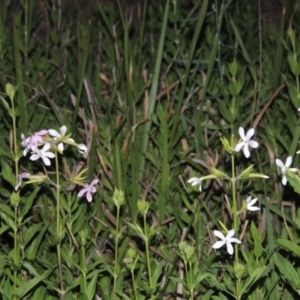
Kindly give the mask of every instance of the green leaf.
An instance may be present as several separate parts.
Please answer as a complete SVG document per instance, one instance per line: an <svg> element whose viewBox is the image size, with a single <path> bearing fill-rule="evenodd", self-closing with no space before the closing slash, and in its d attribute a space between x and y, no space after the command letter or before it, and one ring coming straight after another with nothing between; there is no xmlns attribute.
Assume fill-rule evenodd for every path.
<svg viewBox="0 0 300 300"><path fill-rule="evenodd" d="M250 278L247 279L242 288L240 292L240 296L241 295L245 294L252 285L258 280L262 277L266 275L266 274L270 269L270 265L266 266L261 266L256 268L251 275Z"/></svg>
<svg viewBox="0 0 300 300"><path fill-rule="evenodd" d="M10 165L3 159L1 159L2 173L4 179L9 182L12 186L13 188L16 184L16 178L12 171L12 169Z"/></svg>
<svg viewBox="0 0 300 300"><path fill-rule="evenodd" d="M21 211L21 217L24 218L24 216L28 213L32 206L33 201L35 200L36 196L40 189L40 187L36 187L30 194L30 195L22 199L22 201L25 205L23 207Z"/></svg>
<svg viewBox="0 0 300 300"><path fill-rule="evenodd" d="M298 273L289 261L282 256L278 253L274 253L273 257L274 259L274 261L280 272L287 282L296 290L298 290L300 287L300 279Z"/></svg>
<svg viewBox="0 0 300 300"><path fill-rule="evenodd" d="M286 179L287 177L288 181L293 188L296 193L300 194L300 179L295 177L289 176L287 173L286 175Z"/></svg>
<svg viewBox="0 0 300 300"><path fill-rule="evenodd" d="M7 224L7 225L15 231L16 229L13 219L3 212L0 212L0 215L2 218Z"/></svg>
<svg viewBox="0 0 300 300"><path fill-rule="evenodd" d="M18 297L22 298L23 297L37 285L41 282L45 280L52 272L52 270L47 270L49 271L46 271L41 275L38 277L24 283L20 286L17 289L17 293Z"/></svg>
<svg viewBox="0 0 300 300"><path fill-rule="evenodd" d="M161 260L156 266L153 272L152 279L152 283L153 281L154 287L156 285L158 280L162 274L162 269L164 266L165 265L165 261L163 260Z"/></svg>
<svg viewBox="0 0 300 300"><path fill-rule="evenodd" d="M283 239L276 239L275 242L276 244L285 248L291 251L299 257L300 257L300 245L299 247L296 243L289 240Z"/></svg>

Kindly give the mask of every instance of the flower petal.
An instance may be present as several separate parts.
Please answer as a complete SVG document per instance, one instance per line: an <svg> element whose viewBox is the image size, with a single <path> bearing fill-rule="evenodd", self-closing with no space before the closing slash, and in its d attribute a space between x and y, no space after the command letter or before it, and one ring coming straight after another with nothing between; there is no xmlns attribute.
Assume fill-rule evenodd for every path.
<svg viewBox="0 0 300 300"><path fill-rule="evenodd" d="M234 252L233 246L232 246L230 242L226 242L226 245L228 254L232 255Z"/></svg>
<svg viewBox="0 0 300 300"><path fill-rule="evenodd" d="M282 179L282 184L285 185L286 185L287 181L287 179L285 175L284 175Z"/></svg>
<svg viewBox="0 0 300 300"><path fill-rule="evenodd" d="M231 238L229 241L230 243L234 243L241 244L241 241L239 239L235 238Z"/></svg>
<svg viewBox="0 0 300 300"><path fill-rule="evenodd" d="M226 242L224 241L219 241L215 242L212 246L212 248L217 249L218 249L225 245Z"/></svg>
<svg viewBox="0 0 300 300"><path fill-rule="evenodd" d="M53 129L49 129L48 131L49 135L55 138L59 138L61 135L62 134L58 133L59 132Z"/></svg>
<svg viewBox="0 0 300 300"><path fill-rule="evenodd" d="M289 158L288 156L285 164L285 167L289 167L291 165L292 161L292 156L289 156Z"/></svg>
<svg viewBox="0 0 300 300"><path fill-rule="evenodd" d="M225 239L225 237L222 232L218 231L219 230L214 230L214 232L213 232L215 236L219 238L224 241Z"/></svg>
<svg viewBox="0 0 300 300"><path fill-rule="evenodd" d="M50 166L51 165L51 161L45 156L43 156L41 157L43 161L46 166Z"/></svg>
<svg viewBox="0 0 300 300"><path fill-rule="evenodd" d="M275 161L278 167L282 169L286 168L285 167L285 166L281 160L280 159L276 159Z"/></svg>
<svg viewBox="0 0 300 300"><path fill-rule="evenodd" d="M64 136L65 135L67 131L67 128L64 124L60 129L61 135Z"/></svg>
<svg viewBox="0 0 300 300"><path fill-rule="evenodd" d="M244 128L240 127L239 128L239 134L243 141L246 141L247 139L245 135L245 133Z"/></svg>
<svg viewBox="0 0 300 300"><path fill-rule="evenodd" d="M244 142L241 142L236 145L234 150L237 152L239 152L245 144Z"/></svg>
<svg viewBox="0 0 300 300"><path fill-rule="evenodd" d="M255 141L251 140L248 142L249 146L251 146L253 148L257 148L259 145L259 143Z"/></svg>
<svg viewBox="0 0 300 300"><path fill-rule="evenodd" d="M99 179L97 178L95 179L91 182L90 186L92 186L96 185L99 181Z"/></svg>
<svg viewBox="0 0 300 300"><path fill-rule="evenodd" d="M249 129L246 135L246 140L249 141L250 141L251 137L253 136L255 132L253 128Z"/></svg>
<svg viewBox="0 0 300 300"><path fill-rule="evenodd" d="M90 202L92 201L92 196L91 192L87 192L86 197L87 201Z"/></svg>
<svg viewBox="0 0 300 300"><path fill-rule="evenodd" d="M235 234L235 229L230 229L232 230L229 230L226 236L227 241L228 240L232 238Z"/></svg>
<svg viewBox="0 0 300 300"><path fill-rule="evenodd" d="M249 158L250 157L250 153L248 144L245 144L244 149L243 151L246 158Z"/></svg>
<svg viewBox="0 0 300 300"><path fill-rule="evenodd" d="M87 191L85 188L81 190L80 190L78 194L77 195L78 197L82 197Z"/></svg>

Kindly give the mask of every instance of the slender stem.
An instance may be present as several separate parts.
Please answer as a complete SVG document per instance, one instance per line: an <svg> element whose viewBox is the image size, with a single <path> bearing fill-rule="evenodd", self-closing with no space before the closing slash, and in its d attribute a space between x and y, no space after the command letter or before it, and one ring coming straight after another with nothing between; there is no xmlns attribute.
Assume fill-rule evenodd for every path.
<svg viewBox="0 0 300 300"><path fill-rule="evenodd" d="M14 213L14 263L16 267L19 263L18 258L19 257L18 252L18 245L17 236L18 232L17 215L17 206L15 206ZM13 273L14 279L14 291L13 296L14 294L14 300L17 299L17 290L16 292L17 286L17 271L15 268Z"/></svg>
<svg viewBox="0 0 300 300"><path fill-rule="evenodd" d="M113 299L115 299L117 285L118 271L118 250L119 232L119 224L120 210L120 206L117 206L117 212L116 225L115 242L115 257L114 272L114 276L113 293Z"/></svg>
<svg viewBox="0 0 300 300"><path fill-rule="evenodd" d="M59 170L58 157L58 153L59 152L55 151L55 157L56 177L56 233L58 241L57 246L58 266L59 273L60 287L61 291L65 290L64 289L63 276L62 270L61 251L61 234L60 213L60 187ZM64 294L62 292L61 294L61 300L65 299L64 298Z"/></svg>
<svg viewBox="0 0 300 300"><path fill-rule="evenodd" d="M149 240L147 232L147 225L146 218L146 214L143 215L144 223L144 230L145 240L146 256L148 272L149 280L149 284L153 292L153 290L152 275L150 259L149 246Z"/></svg>
<svg viewBox="0 0 300 300"><path fill-rule="evenodd" d="M187 273L188 275L188 283L190 294L190 300L193 300L194 298L194 294L193 296L194 289L192 285L193 285L192 280L193 282L193 272L192 265L189 261L188 263L188 267L189 265L188 269L187 267L185 268L189 270L185 271L189 273Z"/></svg>
<svg viewBox="0 0 300 300"><path fill-rule="evenodd" d="M85 248L82 244L81 249L81 262L82 274L83 280L81 282L81 292L82 294L86 294L87 289L86 270L86 257Z"/></svg>
<svg viewBox="0 0 300 300"><path fill-rule="evenodd" d="M238 227L237 210L237 206L236 189L236 185L235 170L234 155L231 155L232 169L232 180L231 178L232 186L232 200L233 204L232 205L233 221L233 225L236 235L238 231ZM238 263L238 246L239 245L235 244L235 262Z"/></svg>
<svg viewBox="0 0 300 300"><path fill-rule="evenodd" d="M15 171L15 175L18 181L18 164L17 151L16 130L16 122L14 102L14 98L12 97L10 98L11 102L11 106L13 114L12 116L13 130L13 145L14 159ZM19 264L19 254L18 249L20 248L18 244L18 205L15 205L14 208L14 262L15 266ZM14 280L14 288L13 286L14 294L14 299L18 299L16 298L17 292L16 293L17 285L17 270L14 270L13 274ZM20 232L20 239L22 242L22 236Z"/></svg>
<svg viewBox="0 0 300 300"><path fill-rule="evenodd" d="M134 272L134 268L131 268L131 272L133 284L134 293L135 297L135 300L138 300L137 290L137 286L135 280Z"/></svg>
<svg viewBox="0 0 300 300"><path fill-rule="evenodd" d="M234 155L232 153L231 157L232 167L232 180L231 178L232 186L232 203L233 201L232 208L233 218L234 228L236 235L238 232L238 219L237 206L236 187L235 167L234 159ZM238 244L236 244L234 245L235 251L235 264L237 265L239 261L239 255L238 248ZM239 295L240 285L240 281L238 278L236 281L236 294ZM239 299L239 298L240 297L236 298Z"/></svg>

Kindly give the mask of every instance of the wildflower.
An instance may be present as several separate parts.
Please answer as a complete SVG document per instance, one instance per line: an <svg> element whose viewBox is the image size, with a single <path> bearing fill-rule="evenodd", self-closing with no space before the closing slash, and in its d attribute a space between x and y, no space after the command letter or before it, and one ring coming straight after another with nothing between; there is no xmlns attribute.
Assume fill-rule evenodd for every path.
<svg viewBox="0 0 300 300"><path fill-rule="evenodd" d="M25 173L20 173L22 174L18 175L18 183L14 188L16 192L20 187L21 187L23 179L27 178L31 175L29 173L23 172Z"/></svg>
<svg viewBox="0 0 300 300"><path fill-rule="evenodd" d="M200 184L199 185L199 191L202 191L202 185L201 187L202 178L201 178L194 177L190 178L187 182L191 184L193 186Z"/></svg>
<svg viewBox="0 0 300 300"><path fill-rule="evenodd" d="M81 197L85 194L86 194L86 198L88 202L91 202L92 200L92 194L96 192L96 190L95 186L98 182L99 181L98 179L94 179L91 183L91 184L84 183L84 188L81 190L80 191L77 196L80 197Z"/></svg>
<svg viewBox="0 0 300 300"><path fill-rule="evenodd" d="M254 135L254 129L252 128L248 131L246 135L245 134L244 128L240 127L239 129L239 133L242 140L242 142L239 142L235 147L235 151L238 152L243 148L243 151L246 158L249 158L250 156L249 146L253 148L257 148L259 146L258 142L249 139Z"/></svg>
<svg viewBox="0 0 300 300"><path fill-rule="evenodd" d="M51 135L54 139L55 140L59 140L57 139L63 140L63 137L64 138L67 131L67 128L64 124L60 129L60 133L57 131L53 129L49 129L49 135ZM64 148L63 144L62 142L58 144L58 148L62 153L64 149ZM67 141L72 142L70 143L75 143L75 141L71 138L65 138L64 140Z"/></svg>
<svg viewBox="0 0 300 300"><path fill-rule="evenodd" d="M29 159L34 161L40 158L41 158L46 166L50 166L51 162L50 162L49 158L54 158L55 156L55 154L51 152L48 152L48 151L50 148L51 147L49 143L46 143L41 150L36 147L38 146L32 146L31 151L32 149L33 153Z"/></svg>
<svg viewBox="0 0 300 300"><path fill-rule="evenodd" d="M214 231L214 235L219 238L221 239L221 241L217 241L211 248L218 249L225 245L226 244L228 254L232 255L234 253L234 249L233 248L232 243L236 243L239 244L242 242L238 239L233 237L235 235L235 231L235 230L233 229L229 230L225 238L222 232L215 230Z"/></svg>
<svg viewBox="0 0 300 300"><path fill-rule="evenodd" d="M287 157L285 165L280 159L277 159L275 160L277 165L280 169L283 176L282 180L282 184L285 185L286 185L287 181L287 179L285 175L286 174L286 170L288 169L292 172L297 172L297 169L295 168L289 168L292 162L292 156L288 156L290 157Z"/></svg>
<svg viewBox="0 0 300 300"><path fill-rule="evenodd" d="M260 208L255 206L253 206L257 201L258 199L256 198L252 199L250 195L246 200L247 206L246 205L247 210L252 211L256 211L260 210Z"/></svg>
<svg viewBox="0 0 300 300"><path fill-rule="evenodd" d="M47 134L49 132L46 130L41 130L37 132L26 138L24 134L21 134L22 141L21 144L24 148L23 154L25 157L30 149L31 151L33 146L38 146L38 144L44 144L44 141L43 136Z"/></svg>
<svg viewBox="0 0 300 300"><path fill-rule="evenodd" d="M82 154L86 153L88 150L86 146L87 145L81 144L77 144L78 151Z"/></svg>

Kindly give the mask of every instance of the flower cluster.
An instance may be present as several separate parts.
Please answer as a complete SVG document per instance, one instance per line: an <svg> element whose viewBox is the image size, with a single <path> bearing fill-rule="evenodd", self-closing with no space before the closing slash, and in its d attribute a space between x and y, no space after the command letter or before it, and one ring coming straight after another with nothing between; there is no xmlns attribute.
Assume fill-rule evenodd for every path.
<svg viewBox="0 0 300 300"><path fill-rule="evenodd" d="M250 158L250 148L256 148L260 145L257 142L251 139L256 131L252 128L245 134L244 128L240 127L239 130L240 140L235 146L231 146L225 138L221 139L222 142L225 147L225 149L231 153L236 152L240 152L242 149L246 158ZM224 225L224 229L227 233L226 237L221 231L215 230L213 232L216 237L221 239L213 244L212 248L218 249L226 245L227 251L231 256L234 252L233 243L241 244L241 241L233 236L236 234L235 229L227 230ZM226 174L219 170L211 168L212 174L207 176L199 177L191 177L188 181L192 186L199 185L199 191L203 191L202 190L201 184L203 180L216 178L223 179L230 179ZM241 213L245 211L258 211L261 209L257 206L254 206L258 200L257 198L252 199L252 197L248 196L243 206L239 211L235 212L237 214ZM267 178L269 177L261 174L252 173L253 165L240 174L240 179L257 177L260 178Z"/></svg>
<svg viewBox="0 0 300 300"><path fill-rule="evenodd" d="M34 133L28 137L25 137L23 133L21 136L22 140L21 145L24 147L23 154L25 157L30 150L32 154L29 159L34 161L42 158L43 163L47 166L51 165L50 159L55 157L54 153L49 150L55 148L60 152L63 153L64 149L64 143L70 145L77 146L78 150L81 154L87 152L87 147L83 144L77 144L73 139L66 135L67 128L65 125L60 128L60 132L53 129L46 130L44 129Z"/></svg>
<svg viewBox="0 0 300 300"><path fill-rule="evenodd" d="M51 165L51 161L55 156L55 151L58 152L63 153L64 149L64 144L68 144L77 147L78 151L82 154L86 153L88 150L85 144L78 144L67 134L67 128L64 124L59 130L59 132L54 129L45 130L45 129L39 131L34 133L28 137L23 134L21 134L22 141L21 144L23 147L23 155L26 156L30 150L31 153L30 160L35 161L39 159L43 161L44 165L49 166ZM30 180L26 183L41 182L45 180L46 176L40 175L32 175L28 173L23 173L18 176L17 181L15 188L16 191L19 190L22 185L24 179ZM96 186L99 180L95 179L89 184L87 183L83 184L83 189L81 189L77 195L79 198L85 195L88 202L92 202L92 194L96 192Z"/></svg>

